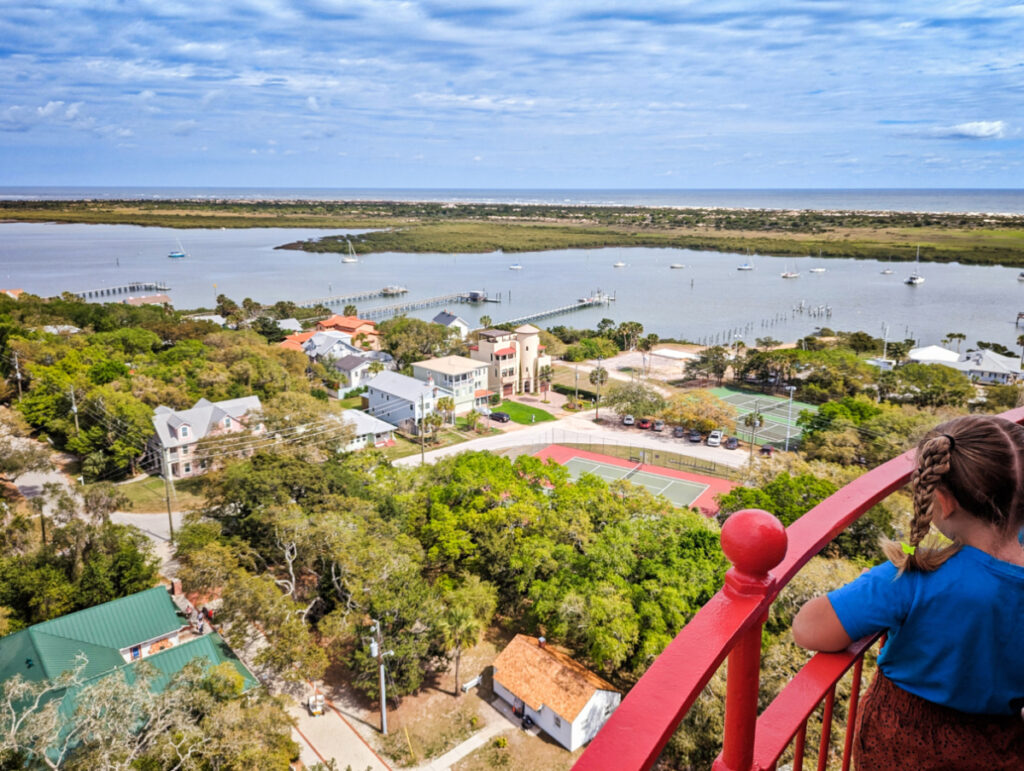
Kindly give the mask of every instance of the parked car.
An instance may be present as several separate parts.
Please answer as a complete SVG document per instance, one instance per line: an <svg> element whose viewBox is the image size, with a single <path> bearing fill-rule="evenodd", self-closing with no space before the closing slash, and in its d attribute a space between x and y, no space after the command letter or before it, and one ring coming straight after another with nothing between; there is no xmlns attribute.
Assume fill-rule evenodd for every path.
<svg viewBox="0 0 1024 771"><path fill-rule="evenodd" d="M686 434L684 427L680 426L675 426L672 433L674 438L684 438Z"/></svg>
<svg viewBox="0 0 1024 771"><path fill-rule="evenodd" d="M688 434L688 440L693 443L698 443L702 441L702 436L701 432L696 429L691 429Z"/></svg>
<svg viewBox="0 0 1024 771"><path fill-rule="evenodd" d="M773 452L774 447L770 445L762 445L759 450L760 455L765 456L771 456Z"/></svg>
<svg viewBox="0 0 1024 771"><path fill-rule="evenodd" d="M739 444L738 438L734 436L729 436L725 441L723 446L727 449L732 450L738 448Z"/></svg>
<svg viewBox="0 0 1024 771"><path fill-rule="evenodd" d="M649 418L641 418L637 423L637 427L644 430L652 428L652 420Z"/></svg>
<svg viewBox="0 0 1024 771"><path fill-rule="evenodd" d="M717 429L710 432L706 442L707 446L716 447L720 446L723 438L723 431Z"/></svg>
<svg viewBox="0 0 1024 771"><path fill-rule="evenodd" d="M633 415L629 414L623 416L622 420L622 424L626 426L633 426L635 423L635 419Z"/></svg>
<svg viewBox="0 0 1024 771"><path fill-rule="evenodd" d="M665 426L665 420L655 420L652 427L654 431L660 432L664 430Z"/></svg>
<svg viewBox="0 0 1024 771"><path fill-rule="evenodd" d="M490 419L497 422L506 423L512 419L508 413L500 411L495 411L490 414Z"/></svg>

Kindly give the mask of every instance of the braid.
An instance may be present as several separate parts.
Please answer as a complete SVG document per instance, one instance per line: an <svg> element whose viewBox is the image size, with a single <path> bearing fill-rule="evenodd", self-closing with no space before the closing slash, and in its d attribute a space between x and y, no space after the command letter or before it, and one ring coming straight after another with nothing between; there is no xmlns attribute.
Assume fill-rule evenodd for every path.
<svg viewBox="0 0 1024 771"><path fill-rule="evenodd" d="M922 447L917 468L912 477L914 492L914 515L910 535L910 543L916 547L928 535L933 517L932 509L935 489L950 468L950 438L944 435L938 435L927 441Z"/></svg>

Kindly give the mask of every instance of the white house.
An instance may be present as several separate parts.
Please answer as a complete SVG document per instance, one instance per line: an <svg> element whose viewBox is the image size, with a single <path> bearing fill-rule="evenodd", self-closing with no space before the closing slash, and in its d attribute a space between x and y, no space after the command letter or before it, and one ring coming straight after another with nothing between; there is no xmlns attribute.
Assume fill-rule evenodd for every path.
<svg viewBox="0 0 1024 771"><path fill-rule="evenodd" d="M433 382L451 393L454 397L456 414L463 414L475 408L487 405L492 392L487 388L488 376L488 364L461 356L451 355L413 363L413 377L426 382L432 378Z"/></svg>
<svg viewBox="0 0 1024 771"><path fill-rule="evenodd" d="M212 403L203 397L190 409L177 411L165 406L156 407L152 420L156 432L149 442L149 453L161 469L166 461L172 478L185 478L199 475L208 471L208 461L195 458L197 443L204 438L229 433L236 433L250 428L257 434L265 432L262 423L250 426L250 417L261 412L261 404L258 396L249 396Z"/></svg>
<svg viewBox="0 0 1024 771"><path fill-rule="evenodd" d="M950 363L958 361L960 357L958 353L936 345L931 345L912 349L908 353L908 359L915 362L922 363Z"/></svg>
<svg viewBox="0 0 1024 771"><path fill-rule="evenodd" d="M476 344L470 346L471 358L488 364L488 389L507 397L520 393L535 393L540 389L539 378L541 370L551 364L551 359L544 351L544 347L540 342L540 329L526 323L513 331L490 329L479 332Z"/></svg>
<svg viewBox="0 0 1024 771"><path fill-rule="evenodd" d="M1020 365L1020 360L1015 356L1007 357L985 349L967 352L959 361L947 365L963 371L973 381L985 384L1010 384L1018 382L1024 375Z"/></svg>
<svg viewBox="0 0 1024 771"><path fill-rule="evenodd" d="M359 354L361 350L351 344L351 336L342 332L330 330L317 332L302 344L302 349L311 360L321 362L333 359L338 359L348 355Z"/></svg>
<svg viewBox="0 0 1024 771"><path fill-rule="evenodd" d="M371 415L385 421L410 433L417 433L421 418L434 413L437 398L453 395L431 382L426 382L394 372L389 371L380 373L366 383L367 412Z"/></svg>
<svg viewBox="0 0 1024 771"><path fill-rule="evenodd" d="M460 317L445 310L436 315L432 320L435 323L440 324L450 329L456 329L460 339L465 339L470 329L470 325Z"/></svg>
<svg viewBox="0 0 1024 771"><path fill-rule="evenodd" d="M546 645L543 639L517 634L494 661L493 687L496 694L511 705L517 715L528 715L543 731L568 750L573 751L594 737L621 701L621 695L614 687L567 655Z"/></svg>
<svg viewBox="0 0 1024 771"><path fill-rule="evenodd" d="M355 433L354 437L344 449L349 452L369 447L383 447L393 445L394 441L393 433L394 426L362 411L353 409L347 409L341 415L342 420L353 427Z"/></svg>

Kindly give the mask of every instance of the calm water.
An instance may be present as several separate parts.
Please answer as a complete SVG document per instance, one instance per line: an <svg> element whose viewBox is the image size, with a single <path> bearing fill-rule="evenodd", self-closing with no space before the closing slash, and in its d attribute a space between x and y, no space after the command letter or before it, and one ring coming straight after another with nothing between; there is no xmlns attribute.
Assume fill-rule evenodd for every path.
<svg viewBox="0 0 1024 771"><path fill-rule="evenodd" d="M663 207L703 207L840 210L1024 213L1024 190L920 189L664 190L541 190L381 189L209 188L67 187L0 187L0 199L54 200L103 199L123 199L334 200L372 200L585 205L617 205Z"/></svg>
<svg viewBox="0 0 1024 771"><path fill-rule="evenodd" d="M496 254L455 255L383 253L360 258L359 264L342 264L339 256L275 250L274 245L342 231L275 229L223 230L176 230L127 226L0 223L0 286L49 295L144 280L168 281L176 308L209 307L217 293L269 303L281 299L300 301L329 294L352 293L399 283L409 288L408 300L484 288L504 302L452 307L473 325L486 313L496 322L572 303L598 289L616 295L614 304L546 319L539 324L594 327L601 318L641 320L647 331L666 336L729 343L739 333L748 344L765 335L791 341L821 326L881 334L883 322L889 324L889 339L915 338L925 344L938 342L947 332L965 332L969 341L990 340L1016 347L1015 313L1024 309L1024 283L1017 280L1018 269L928 264L920 266L927 282L914 288L902 283L913 267L908 263L893 263L894 275L881 276L882 263L839 259L751 257L753 272L736 271L745 256L671 249L563 250L512 255ZM831 318L793 311L798 305L831 307ZM182 260L167 259L180 240L189 257ZM791 267L801 272L799 279L783 280L779 273ZM429 319L442 308L429 308L409 314ZM360 309L386 304L382 299L357 303ZM809 273L811 267L826 267L825 273ZM511 263L522 264L522 271L508 270ZM669 269L671 263L684 263L685 269ZM628 266L614 269L617 260Z"/></svg>

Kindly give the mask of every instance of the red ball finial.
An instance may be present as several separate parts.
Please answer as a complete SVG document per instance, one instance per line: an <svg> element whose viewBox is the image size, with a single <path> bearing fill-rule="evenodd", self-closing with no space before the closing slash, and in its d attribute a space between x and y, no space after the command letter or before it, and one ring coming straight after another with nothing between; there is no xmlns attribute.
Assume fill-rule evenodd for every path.
<svg viewBox="0 0 1024 771"><path fill-rule="evenodd" d="M729 516L722 528L721 541L723 552L738 571L751 576L763 576L782 561L787 551L788 539L784 526L776 517L765 511L757 509L749 509L737 512Z"/></svg>

